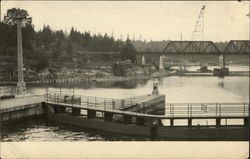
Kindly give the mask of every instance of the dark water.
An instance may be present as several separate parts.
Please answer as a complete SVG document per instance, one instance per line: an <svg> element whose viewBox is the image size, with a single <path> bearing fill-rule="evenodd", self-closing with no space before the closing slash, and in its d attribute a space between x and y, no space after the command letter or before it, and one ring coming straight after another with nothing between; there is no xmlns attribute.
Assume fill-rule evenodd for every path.
<svg viewBox="0 0 250 159"><path fill-rule="evenodd" d="M212 77L166 77L159 80L159 92L166 95L166 101L170 103L203 102L249 102L249 77L230 77L220 78L210 76ZM151 140L147 138L126 136L122 136L118 134L106 133L105 132L95 131L77 127L55 123L51 123L44 119L38 119L34 120L28 120L9 125L2 128L2 132L1 137L2 141L140 141ZM129 80L131 81L110 82L106 82L74 86L75 94L94 96L118 98L123 98L138 95L149 94L152 90L153 80ZM28 93L33 94L43 94L45 91L45 86L28 86ZM48 90L59 90L64 85L50 85ZM72 86L68 86L69 87L62 90L72 91Z"/></svg>
<svg viewBox="0 0 250 159"><path fill-rule="evenodd" d="M51 142L60 141L145 141L150 140L150 138L142 137L126 136L118 134L99 131L68 125L49 121L44 117L38 117L40 118L23 120L10 125L3 126L1 134L1 139L3 142L7 142L30 141L28 142L37 141L53 141Z"/></svg>

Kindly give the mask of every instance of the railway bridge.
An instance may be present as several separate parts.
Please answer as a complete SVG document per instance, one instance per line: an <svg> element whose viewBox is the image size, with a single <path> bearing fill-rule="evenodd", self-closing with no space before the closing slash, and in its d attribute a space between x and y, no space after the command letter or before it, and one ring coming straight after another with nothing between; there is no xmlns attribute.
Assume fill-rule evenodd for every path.
<svg viewBox="0 0 250 159"><path fill-rule="evenodd" d="M228 55L236 56L240 55L244 55L249 56L250 54L250 41L248 40L231 40L227 45L224 50L220 50L215 44L214 42L210 41L170 41L161 52L138 52L135 54L141 58L141 64L145 65L146 61L144 56L157 56L158 58L159 69L163 69L163 57L170 56L177 56L196 55L215 56L219 56L220 64L220 68L225 68L225 56Z"/></svg>
<svg viewBox="0 0 250 159"><path fill-rule="evenodd" d="M224 49L224 50L219 49L213 41L169 41L162 51L150 51L152 52L144 51L137 51L136 53L137 59L141 59L140 62L143 65L145 65L147 61L145 57L150 57L157 58L159 70L164 68L164 63L163 61L164 57L171 56L188 56L192 55L203 56L217 56L219 57L220 65L221 68L225 68L225 56L237 56L241 55L249 56L250 54L250 40L231 40ZM118 58L120 56L119 52L86 52L76 51L75 53L79 55L86 56L100 55L105 56L112 56Z"/></svg>

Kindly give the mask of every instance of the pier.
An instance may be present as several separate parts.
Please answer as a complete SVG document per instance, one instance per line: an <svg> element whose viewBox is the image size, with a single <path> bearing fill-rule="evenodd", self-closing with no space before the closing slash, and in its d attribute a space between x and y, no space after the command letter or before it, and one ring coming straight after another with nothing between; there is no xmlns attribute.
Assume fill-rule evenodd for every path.
<svg viewBox="0 0 250 159"><path fill-rule="evenodd" d="M77 95L72 93L46 92L43 96L39 95L35 96L24 95L11 99L6 99L1 101L1 107L0 111L1 117L1 125L26 118L44 115L51 121L104 131L128 135L143 136L151 137L153 139L182 140L224 140L228 141L237 140L248 140L249 110L249 103L165 103L165 95L150 94L122 99L118 99ZM206 122L206 124L196 124L196 120ZM231 120L239 120L239 123L230 123Z"/></svg>

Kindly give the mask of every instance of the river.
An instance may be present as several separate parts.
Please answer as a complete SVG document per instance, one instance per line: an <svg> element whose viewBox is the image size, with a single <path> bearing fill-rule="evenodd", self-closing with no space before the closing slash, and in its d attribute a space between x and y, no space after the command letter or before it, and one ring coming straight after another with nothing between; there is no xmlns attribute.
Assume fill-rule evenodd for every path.
<svg viewBox="0 0 250 159"><path fill-rule="evenodd" d="M170 76L159 79L159 93L166 95L166 102L171 103L203 103L210 102L208 103L225 102L249 102L249 77L240 77L234 76L222 78L210 76L210 77L205 76L187 77ZM90 130L82 128L50 122L45 119L36 119L34 120L27 120L10 125L3 128L1 136L2 141L130 141L151 140L147 138L126 136ZM119 98L131 97L139 95L148 94L152 92L153 79L134 80L114 82L105 82L77 85L74 86L74 94L93 96ZM33 85L27 85L27 94L43 94L48 86L48 90L55 90L72 91L73 86L56 85L45 86Z"/></svg>

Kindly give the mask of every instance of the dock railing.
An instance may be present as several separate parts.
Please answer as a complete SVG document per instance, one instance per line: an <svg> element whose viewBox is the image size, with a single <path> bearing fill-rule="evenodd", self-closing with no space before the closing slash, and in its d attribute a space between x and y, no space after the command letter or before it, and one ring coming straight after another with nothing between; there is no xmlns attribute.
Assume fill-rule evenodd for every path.
<svg viewBox="0 0 250 159"><path fill-rule="evenodd" d="M159 115L166 118L170 118L192 117L192 118L199 117L249 117L249 103L165 103L165 116ZM47 92L45 95L45 101L60 104L76 105L83 108L100 110L104 111L109 110L115 110L131 112L138 113L144 112L144 103L135 100L129 99L119 99L99 97L69 94L65 94L54 92ZM137 110L142 110L140 112Z"/></svg>
<svg viewBox="0 0 250 159"><path fill-rule="evenodd" d="M17 88L14 86L8 86L4 87L0 87L0 97L6 97L15 96L17 93Z"/></svg>
<svg viewBox="0 0 250 159"><path fill-rule="evenodd" d="M127 111L127 108L131 108L137 106L142 106L142 103L139 101L131 99L122 99L108 98L91 96L77 95L75 95L71 93L66 93L50 92L46 92L46 93L44 96L44 101L47 102L51 102L59 104L65 104L81 106L84 108L91 109L91 108L104 111L107 110L112 110Z"/></svg>
<svg viewBox="0 0 250 159"><path fill-rule="evenodd" d="M249 103L167 103L165 106L166 111L166 116L175 117L223 117L244 116L249 116Z"/></svg>

